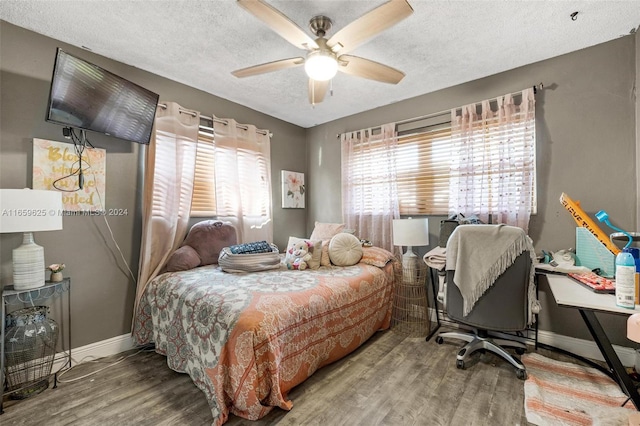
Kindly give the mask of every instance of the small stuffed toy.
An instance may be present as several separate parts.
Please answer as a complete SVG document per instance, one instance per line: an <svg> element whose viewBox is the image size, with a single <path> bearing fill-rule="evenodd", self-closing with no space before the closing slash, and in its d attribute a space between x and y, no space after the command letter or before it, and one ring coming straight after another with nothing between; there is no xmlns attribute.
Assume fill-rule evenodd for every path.
<svg viewBox="0 0 640 426"><path fill-rule="evenodd" d="M299 270L303 270L307 268L307 262L313 257L309 251L312 243L309 241L298 241L289 248L285 261L285 263L288 269Z"/></svg>

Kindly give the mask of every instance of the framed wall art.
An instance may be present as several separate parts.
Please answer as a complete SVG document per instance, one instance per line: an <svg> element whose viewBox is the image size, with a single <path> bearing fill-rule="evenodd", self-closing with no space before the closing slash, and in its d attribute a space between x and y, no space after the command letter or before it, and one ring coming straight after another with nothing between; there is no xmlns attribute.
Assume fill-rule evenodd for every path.
<svg viewBox="0 0 640 426"><path fill-rule="evenodd" d="M79 159L73 144L33 138L33 189L62 191L63 207L65 211L101 211L106 201L106 150L97 148L85 148L82 154L82 169L84 177L83 188L79 188Z"/></svg>
<svg viewBox="0 0 640 426"><path fill-rule="evenodd" d="M283 170L281 171L282 193L282 208L305 208L305 194L304 173Z"/></svg>

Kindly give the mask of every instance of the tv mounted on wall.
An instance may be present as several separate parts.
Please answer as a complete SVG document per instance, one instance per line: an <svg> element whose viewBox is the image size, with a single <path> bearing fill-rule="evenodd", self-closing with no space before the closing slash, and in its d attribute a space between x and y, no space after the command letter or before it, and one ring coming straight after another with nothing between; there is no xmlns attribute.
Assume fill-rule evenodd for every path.
<svg viewBox="0 0 640 426"><path fill-rule="evenodd" d="M93 64L72 55L58 48L53 73L46 120L64 126L101 133L129 141L144 144L149 143L159 95L146 89Z"/></svg>

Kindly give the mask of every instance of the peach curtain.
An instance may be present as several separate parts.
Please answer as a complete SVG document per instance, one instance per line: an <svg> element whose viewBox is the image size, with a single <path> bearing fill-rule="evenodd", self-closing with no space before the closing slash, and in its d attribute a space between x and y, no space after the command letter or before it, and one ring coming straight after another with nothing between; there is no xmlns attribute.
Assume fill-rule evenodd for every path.
<svg viewBox="0 0 640 426"><path fill-rule="evenodd" d="M240 125L233 119L214 120L216 208L218 220L230 222L236 227L238 242L273 241L270 151L270 136L268 131L258 131L254 125Z"/></svg>
<svg viewBox="0 0 640 426"><path fill-rule="evenodd" d="M522 90L522 100L517 104L510 93L495 99L496 110L492 110L490 100L485 100L478 106L474 104L451 110L452 131L449 206L449 214L475 215L485 222L501 223L519 227L527 231L535 200L535 100L533 88Z"/></svg>
<svg viewBox="0 0 640 426"><path fill-rule="evenodd" d="M158 107L152 138L146 151L144 181L142 235L136 298L136 309L140 298L146 286L161 270L170 255L183 241L187 232L191 206L200 116L198 112L184 110L177 103L167 102L166 108Z"/></svg>
<svg viewBox="0 0 640 426"><path fill-rule="evenodd" d="M342 200L343 220L348 228L355 229L357 237L371 241L374 245L388 250L393 253L399 253L398 248L393 245L392 220L399 218L399 204L396 177L396 157L397 141L394 122L382 126L378 134L369 129L341 134L342 166Z"/></svg>

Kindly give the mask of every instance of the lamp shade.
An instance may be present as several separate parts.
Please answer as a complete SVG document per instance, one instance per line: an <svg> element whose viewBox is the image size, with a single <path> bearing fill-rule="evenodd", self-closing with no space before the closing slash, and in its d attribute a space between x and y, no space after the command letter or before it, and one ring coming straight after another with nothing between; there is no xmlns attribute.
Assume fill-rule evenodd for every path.
<svg viewBox="0 0 640 426"><path fill-rule="evenodd" d="M429 245L429 238L428 219L425 218L415 219L408 218L410 219L393 219L393 244L397 246L424 246Z"/></svg>
<svg viewBox="0 0 640 426"><path fill-rule="evenodd" d="M62 194L56 191L21 189L0 189L0 233L23 233L22 245L13 250L13 285L15 290L24 290L42 287L45 283L44 248L35 243L32 232L61 230L63 225L62 218Z"/></svg>
<svg viewBox="0 0 640 426"><path fill-rule="evenodd" d="M57 191L22 189L0 189L0 233L36 232L41 231L50 231L63 229L62 212L62 197L61 193Z"/></svg>

